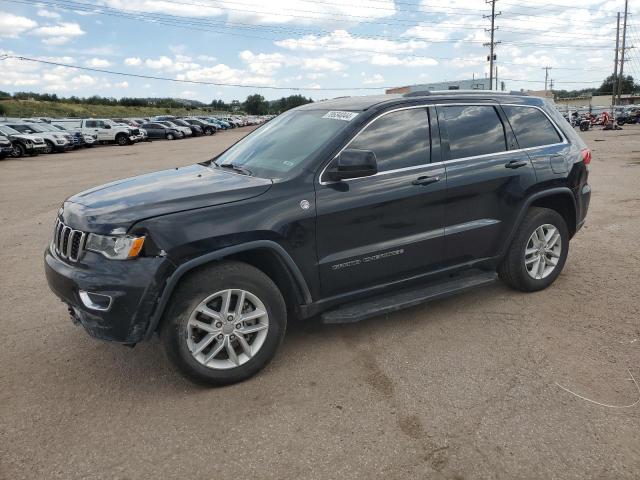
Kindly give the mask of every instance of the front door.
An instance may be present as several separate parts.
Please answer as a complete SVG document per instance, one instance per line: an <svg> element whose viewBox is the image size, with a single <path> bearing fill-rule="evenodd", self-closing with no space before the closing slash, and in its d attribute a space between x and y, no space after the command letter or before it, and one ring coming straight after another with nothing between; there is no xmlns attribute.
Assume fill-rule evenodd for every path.
<svg viewBox="0 0 640 480"><path fill-rule="evenodd" d="M427 270L440 262L443 252L443 203L446 191L445 171L441 163L432 164L431 159L440 160L438 134L430 135L430 115L435 126L435 113L426 107L401 109L383 114L362 129L349 144L348 148L374 151L377 159L379 174L332 183L321 176L316 189L318 262L323 296L332 296L402 278ZM433 135L434 145L429 141Z"/></svg>
<svg viewBox="0 0 640 480"><path fill-rule="evenodd" d="M519 148L504 113L498 105L485 104L481 105L459 105L437 106L443 156L447 177L447 194L445 212L445 257L448 265L455 265L493 257L499 254L513 226L522 205L530 190L536 183L536 174L526 151Z"/></svg>

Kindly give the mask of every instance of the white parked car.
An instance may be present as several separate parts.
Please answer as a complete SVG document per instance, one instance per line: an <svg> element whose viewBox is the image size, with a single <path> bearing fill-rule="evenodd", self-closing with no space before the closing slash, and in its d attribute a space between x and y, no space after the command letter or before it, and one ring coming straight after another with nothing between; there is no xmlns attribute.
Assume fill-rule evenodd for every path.
<svg viewBox="0 0 640 480"><path fill-rule="evenodd" d="M119 125L109 119L58 119L55 124L63 125L67 128L79 129L84 134L96 134L98 141L107 142L114 142L121 146L134 143L139 132L135 128Z"/></svg>
<svg viewBox="0 0 640 480"><path fill-rule="evenodd" d="M44 138L45 146L44 153L64 152L73 148L73 142L70 136L61 132L55 131L40 124L35 123L17 122L7 122L4 124L23 134L29 134Z"/></svg>

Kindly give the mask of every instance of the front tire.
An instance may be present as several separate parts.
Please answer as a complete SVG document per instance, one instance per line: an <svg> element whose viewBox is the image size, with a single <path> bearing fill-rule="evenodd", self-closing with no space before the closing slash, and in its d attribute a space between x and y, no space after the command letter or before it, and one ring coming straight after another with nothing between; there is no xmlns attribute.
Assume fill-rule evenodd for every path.
<svg viewBox="0 0 640 480"><path fill-rule="evenodd" d="M25 156L26 154L26 150L24 146L18 143L16 144L15 144L12 152L11 155L13 158L20 158Z"/></svg>
<svg viewBox="0 0 640 480"><path fill-rule="evenodd" d="M49 140L45 140L46 147L43 153L48 154L54 153L55 149L54 143Z"/></svg>
<svg viewBox="0 0 640 480"><path fill-rule="evenodd" d="M167 133L166 135L166 139L169 140L174 140L175 138L173 134L171 133Z"/></svg>
<svg viewBox="0 0 640 480"><path fill-rule="evenodd" d="M196 382L216 386L240 382L252 376L268 364L275 354L284 336L287 320L286 305L281 293L271 279L261 271L247 264L239 262L223 262L210 267L203 268L191 274L181 282L173 296L169 307L165 313L161 327L161 337L168 356L175 366L186 376Z"/></svg>
<svg viewBox="0 0 640 480"><path fill-rule="evenodd" d="M129 144L130 142L129 138L125 135L123 134L119 134L116 138L116 143L120 146L125 146Z"/></svg>
<svg viewBox="0 0 640 480"><path fill-rule="evenodd" d="M569 244L569 234L565 220L559 213L551 209L534 207L527 212L512 242L506 255L498 269L499 276L506 284L515 289L526 292L538 291L546 288L553 283L560 274L564 266L567 257Z"/></svg>

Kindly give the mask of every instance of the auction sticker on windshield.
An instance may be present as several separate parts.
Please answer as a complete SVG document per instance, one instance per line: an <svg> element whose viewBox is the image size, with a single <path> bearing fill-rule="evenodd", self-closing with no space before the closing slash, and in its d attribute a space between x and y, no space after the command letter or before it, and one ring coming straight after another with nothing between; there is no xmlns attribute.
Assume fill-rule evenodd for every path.
<svg viewBox="0 0 640 480"><path fill-rule="evenodd" d="M358 113L345 111L328 111L322 118L334 119L341 120L349 122L358 115Z"/></svg>

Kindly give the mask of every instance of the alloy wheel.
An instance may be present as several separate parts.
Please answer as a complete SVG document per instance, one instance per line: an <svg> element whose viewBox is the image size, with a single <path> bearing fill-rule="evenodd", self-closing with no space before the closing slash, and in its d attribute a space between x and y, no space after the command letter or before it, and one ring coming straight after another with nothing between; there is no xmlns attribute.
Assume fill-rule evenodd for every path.
<svg viewBox="0 0 640 480"><path fill-rule="evenodd" d="M258 297L250 292L240 289L227 289L213 294L206 298L193 310L187 323L187 347L194 359L204 366L213 369L229 369L243 365L256 355L265 342L269 326L269 319L266 307Z"/></svg>
<svg viewBox="0 0 640 480"><path fill-rule="evenodd" d="M560 231L554 226L550 224L545 224L540 226L533 232L528 241L525 250L525 256L524 261L526 269L531 278L538 280L546 278L555 270L562 252L562 241Z"/></svg>

